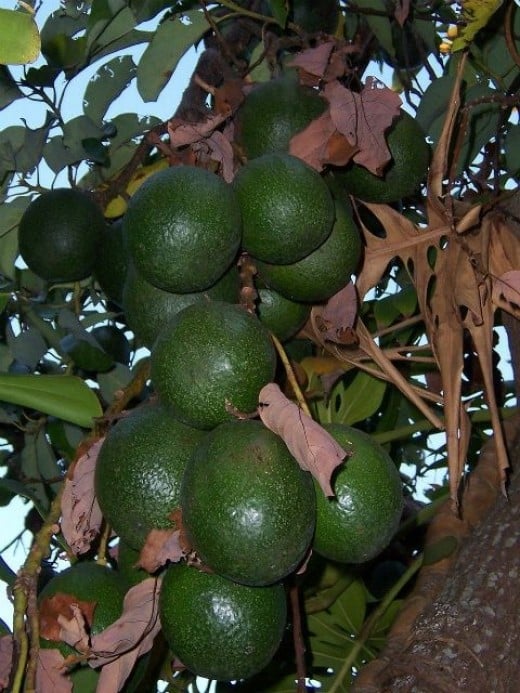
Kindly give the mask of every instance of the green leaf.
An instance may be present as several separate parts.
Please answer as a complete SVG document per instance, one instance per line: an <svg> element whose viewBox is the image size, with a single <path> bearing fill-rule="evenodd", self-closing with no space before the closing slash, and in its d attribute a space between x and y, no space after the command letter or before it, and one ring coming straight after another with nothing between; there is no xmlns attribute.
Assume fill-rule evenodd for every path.
<svg viewBox="0 0 520 693"><path fill-rule="evenodd" d="M103 118L109 106L123 91L136 74L136 66L131 56L122 56L114 58L100 67L90 80L86 88L83 102L84 112L95 124L102 125Z"/></svg>
<svg viewBox="0 0 520 693"><path fill-rule="evenodd" d="M486 26L495 12L502 4L503 0L466 0L462 5L462 15L460 23L461 29L457 38L453 41L452 48L452 53L464 49L474 38L479 31Z"/></svg>
<svg viewBox="0 0 520 693"><path fill-rule="evenodd" d="M76 376L60 375L22 375L0 374L0 400L35 409L45 414L51 415L89 429L93 423L93 418L102 416L102 409L98 399L94 393L82 379Z"/></svg>
<svg viewBox="0 0 520 693"><path fill-rule="evenodd" d="M366 593L362 581L354 580L328 610L322 611L308 616L307 621L310 634L310 646L313 667L340 668L345 656L352 647L364 621L366 608Z"/></svg>
<svg viewBox="0 0 520 693"><path fill-rule="evenodd" d="M12 570L0 555L0 579L8 585L11 586L13 585L16 579L16 573Z"/></svg>
<svg viewBox="0 0 520 693"><path fill-rule="evenodd" d="M22 98L23 94L17 85L11 74L6 66L0 64L0 111L16 100Z"/></svg>
<svg viewBox="0 0 520 693"><path fill-rule="evenodd" d="M285 27L287 21L288 13L289 9L287 0L268 0L268 4L270 8L272 14L277 23L283 28Z"/></svg>
<svg viewBox="0 0 520 693"><path fill-rule="evenodd" d="M112 369L105 373L99 373L97 376L97 380L103 400L108 403L113 401L115 393L128 385L132 378L132 371L126 366L117 362L116 365Z"/></svg>
<svg viewBox="0 0 520 693"><path fill-rule="evenodd" d="M40 37L37 25L32 15L24 11L0 9L0 64L11 64L15 65L31 63L37 59L40 52Z"/></svg>
<svg viewBox="0 0 520 693"><path fill-rule="evenodd" d="M429 565L437 562L451 555L458 548L459 543L455 536L447 536L429 546L426 549L423 556L423 565Z"/></svg>
<svg viewBox="0 0 520 693"><path fill-rule="evenodd" d="M41 334L35 328L30 328L22 331L14 337L8 334L7 339L8 344L12 357L32 371L34 371L36 367L48 349L47 345Z"/></svg>
<svg viewBox="0 0 520 693"><path fill-rule="evenodd" d="M0 171L15 171L21 173L30 173L38 164L42 156L45 143L50 129L54 121L54 116L47 112L44 125L39 128L33 129L26 126L11 126L0 132Z"/></svg>
<svg viewBox="0 0 520 693"><path fill-rule="evenodd" d="M509 174L516 178L520 169L520 125L510 125L504 141L505 158Z"/></svg>
<svg viewBox="0 0 520 693"><path fill-rule="evenodd" d="M125 0L94 0L91 7L91 12L89 18L87 32L87 48L90 54L95 54L99 49L110 45L115 41L131 31L136 26L136 18Z"/></svg>
<svg viewBox="0 0 520 693"><path fill-rule="evenodd" d="M155 101L162 90L169 80L182 56L197 42L208 29L208 25L202 12L197 10L193 10L184 14L182 20L178 17L170 18L160 24L149 45L144 52L138 65L137 72L137 87L140 95L145 102Z"/></svg>
<svg viewBox="0 0 520 693"><path fill-rule="evenodd" d="M14 263L18 253L18 237L17 230L20 218L30 202L30 197L18 197L9 202L0 205L0 273L9 279L13 279L15 272Z"/></svg>
<svg viewBox="0 0 520 693"><path fill-rule="evenodd" d="M346 388L342 380L338 382L331 392L327 408L328 412L325 420L320 417L320 421L340 422L349 425L365 419L374 414L381 405L387 386L384 381L360 371L354 377L351 383Z"/></svg>
<svg viewBox="0 0 520 693"><path fill-rule="evenodd" d="M357 0L356 4L361 10L365 9L374 10L384 13L386 16L370 14L363 14L363 19L367 22L382 48L393 58L395 58L395 51L392 32L392 27L385 0Z"/></svg>

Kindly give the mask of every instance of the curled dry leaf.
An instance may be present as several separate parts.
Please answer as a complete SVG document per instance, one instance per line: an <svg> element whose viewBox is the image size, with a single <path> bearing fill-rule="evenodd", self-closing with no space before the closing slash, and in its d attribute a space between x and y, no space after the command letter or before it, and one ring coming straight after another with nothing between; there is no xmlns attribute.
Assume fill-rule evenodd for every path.
<svg viewBox="0 0 520 693"><path fill-rule="evenodd" d="M7 691L8 689L11 673L13 661L13 639L11 635L5 635L0 638L0 691Z"/></svg>
<svg viewBox="0 0 520 693"><path fill-rule="evenodd" d="M326 496L335 496L331 484L331 478L334 471L343 461L348 454L323 427L306 414L294 403L287 398L276 384L270 383L262 388L259 395L259 415L265 426L278 435L283 439L289 450L303 469L310 472L317 480Z"/></svg>
<svg viewBox="0 0 520 693"><path fill-rule="evenodd" d="M329 299L323 308L319 308L317 315L317 322L319 325L322 336L325 340L341 344L348 345L357 344L357 338L353 329L358 310L358 299L356 289L353 283L349 283Z"/></svg>
<svg viewBox="0 0 520 693"><path fill-rule="evenodd" d="M181 535L181 530L173 528L171 529L152 529L147 536L144 546L141 550L138 563L138 567L142 568L152 574L168 562L178 562L189 553L183 545Z"/></svg>
<svg viewBox="0 0 520 693"><path fill-rule="evenodd" d="M126 595L121 617L110 626L92 638L89 665L94 668L102 667L98 687L99 691L119 691L124 685L138 658L149 651L161 627L159 618L158 601L161 581L157 578L148 578L131 588Z"/></svg>
<svg viewBox="0 0 520 693"><path fill-rule="evenodd" d="M40 624L40 636L47 640L62 641L62 634L66 629L68 624L78 635L78 618L83 624L83 631L85 623L88 629L92 622L94 613L96 606L96 602L92 601L81 601L72 595L63 593L58 593L44 599L41 603L39 608ZM76 621L76 626L70 625ZM68 643L73 645L73 641Z"/></svg>
<svg viewBox="0 0 520 693"><path fill-rule="evenodd" d="M65 661L61 653L56 649L40 649L38 653L38 662L36 672L36 690L40 693L72 693L72 682L65 668Z"/></svg>
<svg viewBox="0 0 520 693"><path fill-rule="evenodd" d="M57 620L60 627L60 640L68 644L80 652L84 653L88 651L89 645L89 636L86 629L86 620L82 609L76 604L70 604L70 610L72 613L72 617L68 618L59 613Z"/></svg>
<svg viewBox="0 0 520 693"><path fill-rule="evenodd" d="M97 456L105 438L96 440L76 461L71 472L65 482L61 505L62 512L61 529L66 541L75 554L82 554L89 550L92 543L99 533L102 522L102 513L94 493L94 475Z"/></svg>

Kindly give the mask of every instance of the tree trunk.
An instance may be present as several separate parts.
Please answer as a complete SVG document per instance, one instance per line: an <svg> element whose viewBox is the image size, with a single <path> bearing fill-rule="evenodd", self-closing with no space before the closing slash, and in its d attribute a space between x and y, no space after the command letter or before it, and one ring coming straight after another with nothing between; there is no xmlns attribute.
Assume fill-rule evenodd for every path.
<svg viewBox="0 0 520 693"><path fill-rule="evenodd" d="M468 516L465 520L453 517L453 535L460 539L468 535L447 571L435 564L426 568L390 635L387 647L380 658L363 668L354 690L364 693L376 691L411 691L423 693L467 691L471 693L517 693L520 689L520 553L520 472L514 468L508 488L508 499L495 489L491 496L485 497L496 482L491 476L494 452L491 440L484 448L476 471L476 484L470 480L461 511ZM520 450L519 422L516 416L505 425L512 465L518 459ZM443 530L436 535L450 536L450 521L445 513ZM491 506L488 513L482 512L486 505ZM429 592L437 593L431 602Z"/></svg>

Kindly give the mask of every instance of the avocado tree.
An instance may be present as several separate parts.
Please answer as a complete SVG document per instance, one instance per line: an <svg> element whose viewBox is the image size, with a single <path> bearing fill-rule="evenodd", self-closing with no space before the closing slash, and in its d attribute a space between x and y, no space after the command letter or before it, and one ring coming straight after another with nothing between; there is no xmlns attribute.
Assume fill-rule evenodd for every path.
<svg viewBox="0 0 520 693"><path fill-rule="evenodd" d="M0 575L13 599L13 624L1 624L0 689L14 691L195 691L202 675L217 691L514 690L518 678L519 482L514 463L520 446L518 421L520 253L519 154L520 8L515 0L372 0L311 2L307 0L95 0L89 4L65 1L45 15L46 3L0 11L0 367L1 505L25 499L31 550L16 575L0 556ZM155 108L187 53L196 54L195 68L166 121ZM134 90L147 108L146 117L128 110L125 90ZM38 107L42 124L32 129L18 113Z"/></svg>

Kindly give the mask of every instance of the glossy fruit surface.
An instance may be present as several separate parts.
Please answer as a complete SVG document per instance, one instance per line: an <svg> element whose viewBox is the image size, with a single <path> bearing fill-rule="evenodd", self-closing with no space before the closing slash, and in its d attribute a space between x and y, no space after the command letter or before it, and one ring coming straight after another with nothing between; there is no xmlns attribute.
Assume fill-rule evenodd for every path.
<svg viewBox="0 0 520 693"><path fill-rule="evenodd" d="M188 539L203 562L218 574L243 584L256 585L271 584L282 579L295 569L305 557L313 535L315 518L315 495L310 474L300 468L281 439L258 421L247 420L225 423L210 432L197 447L186 468L181 487L181 503L183 523Z"/></svg>
<svg viewBox="0 0 520 693"><path fill-rule="evenodd" d="M314 303L326 300L336 293L348 283L360 260L362 248L360 232L353 218L350 207L343 202L335 201L336 217L331 234L319 247L300 261L287 265L273 264L257 261L256 265L260 278L270 287L292 301L300 301Z"/></svg>
<svg viewBox="0 0 520 693"><path fill-rule="evenodd" d="M122 218L107 226L101 236L100 244L95 263L93 273L106 297L118 305L122 307L123 289L129 262L129 253L124 236Z"/></svg>
<svg viewBox="0 0 520 693"><path fill-rule="evenodd" d="M288 264L299 260L317 248L330 234L334 220L334 204L330 191L320 174L301 160L286 153L269 153L250 161L238 171L233 183L239 200L243 222L243 248L255 258L271 263Z"/></svg>
<svg viewBox="0 0 520 693"><path fill-rule="evenodd" d="M164 290L179 293L201 291L211 286L230 268L239 247L241 238L241 223L239 206L232 187L221 178L207 170L192 166L175 166L161 171L148 178L130 200L123 224L131 256L137 270L146 280Z"/></svg>
<svg viewBox="0 0 520 693"><path fill-rule="evenodd" d="M306 127L326 109L326 102L312 89L299 84L296 71L290 71L281 77L257 85L249 93L237 113L237 141L242 147L248 159L252 159L267 153L284 151L288 151L291 138Z"/></svg>
<svg viewBox="0 0 520 693"><path fill-rule="evenodd" d="M169 528L173 526L170 515L180 504L180 485L185 466L196 444L203 435L201 431L185 426L158 404L143 404L127 416L120 419L108 433L98 455L95 474L95 485L96 495L104 516L115 532L132 548L140 549L151 529Z"/></svg>
<svg viewBox="0 0 520 693"><path fill-rule="evenodd" d="M336 494L335 498L327 498L316 486L317 511L316 528L313 544L314 550L329 559L347 563L363 563L377 556L388 544L397 530L401 516L403 504L402 483L397 469L386 451L363 432L342 424L325 424L326 430L347 450L352 452L334 477L333 488Z"/></svg>
<svg viewBox="0 0 520 693"><path fill-rule="evenodd" d="M108 354L116 361L123 364L128 365L131 355L132 350L128 339L123 331L115 325L100 325L92 330L91 334L102 348Z"/></svg>
<svg viewBox="0 0 520 693"><path fill-rule="evenodd" d="M261 321L279 340L284 341L294 336L299 329L305 324L310 314L310 305L293 301L283 296L278 292L269 288L260 288L258 291L259 298L256 306L258 316Z"/></svg>
<svg viewBox="0 0 520 693"><path fill-rule="evenodd" d="M268 665L280 644L286 621L286 601L284 588L280 584L267 587L250 587L234 583L214 574L205 573L184 564L173 564L167 569L162 582L159 605L161 622L164 634L172 650L188 669L205 678L225 681L248 678L259 672Z"/></svg>
<svg viewBox="0 0 520 693"><path fill-rule="evenodd" d="M191 305L175 315L158 336L151 355L151 370L152 382L161 400L177 418L189 425L204 429L208 429L233 418L232 409L246 414L257 410L259 390L273 379L276 365L276 354L268 332L256 316L250 314L241 307L218 301L208 301Z"/></svg>
<svg viewBox="0 0 520 693"><path fill-rule="evenodd" d="M48 582L38 596L38 602L41 611L42 629L46 627L45 618L46 608L44 602L58 594L63 594L72 596L81 602L94 602L95 606L90 631L94 635L99 633L120 617L123 607L124 587L116 571L98 564L91 561L79 562L59 573ZM58 647L65 655L74 652L72 648L62 642ZM42 645L48 647L57 647L57 642L42 639ZM68 615L63 613L67 618L72 618L72 612Z"/></svg>
<svg viewBox="0 0 520 693"><path fill-rule="evenodd" d="M343 183L347 192L364 201L378 203L391 203L413 194L424 180L426 176L430 159L430 148L426 142L424 133L415 119L403 110L400 117L395 120L387 134L387 142L392 158L381 176L374 175L364 167L354 163L343 170L338 170L337 176Z"/></svg>
<svg viewBox="0 0 520 693"><path fill-rule="evenodd" d="M188 306L198 302L206 302L208 298L233 303L238 302L239 292L239 277L237 269L234 265L212 286L202 292L176 293L162 290L146 281L131 265L127 274L123 292L123 307L128 325L144 346L151 348L164 325L177 313Z"/></svg>
<svg viewBox="0 0 520 693"><path fill-rule="evenodd" d="M57 188L41 195L30 203L20 220L18 237L20 254L30 269L38 276L51 282L70 282L82 280L92 274L100 241L105 230L105 221L100 208L87 194L75 189L63 189Z"/></svg>

